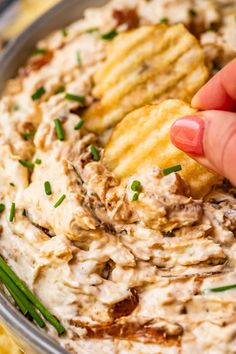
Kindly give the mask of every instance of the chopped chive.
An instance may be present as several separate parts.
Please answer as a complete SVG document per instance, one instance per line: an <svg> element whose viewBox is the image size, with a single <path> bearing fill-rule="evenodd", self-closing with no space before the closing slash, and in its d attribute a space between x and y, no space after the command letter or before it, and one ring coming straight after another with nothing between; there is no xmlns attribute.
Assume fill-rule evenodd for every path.
<svg viewBox="0 0 236 354"><path fill-rule="evenodd" d="M35 161L35 164L40 165L42 162L42 160L37 158Z"/></svg>
<svg viewBox="0 0 236 354"><path fill-rule="evenodd" d="M194 17L195 15L196 17L197 13L195 9L191 8L188 10L189 15Z"/></svg>
<svg viewBox="0 0 236 354"><path fill-rule="evenodd" d="M60 86L56 89L55 94L63 93L65 91L65 87L64 86Z"/></svg>
<svg viewBox="0 0 236 354"><path fill-rule="evenodd" d="M62 125L60 120L58 119L54 119L55 126L57 134L57 136L60 141L64 141L65 139L65 137Z"/></svg>
<svg viewBox="0 0 236 354"><path fill-rule="evenodd" d="M94 162L95 161L99 161L100 159L100 154L98 150L94 145L90 145L90 151L93 157Z"/></svg>
<svg viewBox="0 0 236 354"><path fill-rule="evenodd" d="M41 55L39 54L43 55L47 53L49 51L47 49L43 48L36 48L33 53L33 55Z"/></svg>
<svg viewBox="0 0 236 354"><path fill-rule="evenodd" d="M169 24L169 20L166 16L165 18L161 18L159 22L161 24Z"/></svg>
<svg viewBox="0 0 236 354"><path fill-rule="evenodd" d="M101 35L101 38L104 40L111 40L117 36L118 35L118 31L117 33L116 29L114 29L110 31Z"/></svg>
<svg viewBox="0 0 236 354"><path fill-rule="evenodd" d="M52 193L51 186L49 181L47 181L44 183L44 187L46 195L51 195Z"/></svg>
<svg viewBox="0 0 236 354"><path fill-rule="evenodd" d="M18 111L20 107L18 104L15 104L13 107L13 111Z"/></svg>
<svg viewBox="0 0 236 354"><path fill-rule="evenodd" d="M79 66L81 66L82 63L80 50L77 50L76 55L76 59Z"/></svg>
<svg viewBox="0 0 236 354"><path fill-rule="evenodd" d="M0 267L8 276L12 281L14 284L26 297L40 312L51 325L56 329L59 334L63 334L65 331L65 329L59 321L49 312L39 300L30 290L26 285L16 274L7 264L1 256L0 257Z"/></svg>
<svg viewBox="0 0 236 354"><path fill-rule="evenodd" d="M142 188L142 186L140 182L141 181L135 180L134 180L131 185L131 190L136 192L140 192Z"/></svg>
<svg viewBox="0 0 236 354"><path fill-rule="evenodd" d="M36 91L31 97L33 101L34 101L41 98L46 92L45 88L43 86L38 89Z"/></svg>
<svg viewBox="0 0 236 354"><path fill-rule="evenodd" d="M55 202L54 208L56 208L61 205L64 200L66 197L66 195L62 195L56 203Z"/></svg>
<svg viewBox="0 0 236 354"><path fill-rule="evenodd" d="M94 28L90 28L86 30L86 33L92 33L100 31L99 30L99 28L95 27Z"/></svg>
<svg viewBox="0 0 236 354"><path fill-rule="evenodd" d="M21 294L19 297L19 293L17 289L14 284L11 280L1 268L0 269L0 279L1 281L5 286L14 300L17 305L23 314L23 315L27 315L28 311L28 310L24 303L24 299L22 302L22 298Z"/></svg>
<svg viewBox="0 0 236 354"><path fill-rule="evenodd" d="M25 140L27 140L31 137L35 137L34 136L36 132L34 131L26 131L28 132L24 132L22 135Z"/></svg>
<svg viewBox="0 0 236 354"><path fill-rule="evenodd" d="M8 184L13 187L15 187L15 184L11 182Z"/></svg>
<svg viewBox="0 0 236 354"><path fill-rule="evenodd" d="M139 193L134 193L132 199L132 201L137 201L139 197Z"/></svg>
<svg viewBox="0 0 236 354"><path fill-rule="evenodd" d="M23 314L29 313L31 316L39 326L40 327L42 328L46 325L39 314L36 311L32 305L22 292L16 285L6 272L1 268L0 269L0 278L3 283L8 289L10 293L16 302Z"/></svg>
<svg viewBox="0 0 236 354"><path fill-rule="evenodd" d="M1 213L5 210L5 206L2 202L0 205L0 213Z"/></svg>
<svg viewBox="0 0 236 354"><path fill-rule="evenodd" d="M84 120L83 119L79 119L81 120L74 126L74 130L79 130L84 124Z"/></svg>
<svg viewBox="0 0 236 354"><path fill-rule="evenodd" d="M165 176L171 174L171 173L181 171L182 169L181 165L177 165L170 167L162 170L163 175Z"/></svg>
<svg viewBox="0 0 236 354"><path fill-rule="evenodd" d="M23 166L27 168L32 169L34 168L34 164L32 162L25 160L19 160L19 163Z"/></svg>
<svg viewBox="0 0 236 354"><path fill-rule="evenodd" d="M236 289L236 284L231 284L233 285L227 285L225 286L212 288L208 289L209 291L214 292L222 292L233 289Z"/></svg>
<svg viewBox="0 0 236 354"><path fill-rule="evenodd" d="M66 93L65 95L65 99L70 100L68 101L73 101L83 104L85 103L85 97L83 96L73 94L69 93Z"/></svg>
<svg viewBox="0 0 236 354"><path fill-rule="evenodd" d="M69 36L68 35L68 30L65 28L64 27L61 31L62 35L65 37Z"/></svg>
<svg viewBox="0 0 236 354"><path fill-rule="evenodd" d="M10 212L9 221L12 222L13 222L15 215L15 205L14 201L11 205Z"/></svg>
<svg viewBox="0 0 236 354"><path fill-rule="evenodd" d="M27 214L26 209L23 209L22 214L23 216L27 216Z"/></svg>

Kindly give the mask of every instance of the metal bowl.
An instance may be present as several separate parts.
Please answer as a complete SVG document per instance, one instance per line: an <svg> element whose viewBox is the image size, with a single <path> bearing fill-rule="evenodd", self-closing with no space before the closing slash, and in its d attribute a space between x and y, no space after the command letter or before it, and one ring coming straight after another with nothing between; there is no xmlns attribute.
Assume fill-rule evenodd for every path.
<svg viewBox="0 0 236 354"><path fill-rule="evenodd" d="M35 46L36 42L51 32L56 29L63 28L82 16L85 9L92 6L100 6L107 2L107 0L64 0L52 8L38 19L13 41L11 41L0 58L0 66L1 70L0 81L0 92L2 91L7 80L11 78L16 74L18 69L26 60ZM44 332L40 330L23 316L9 301L0 288L0 319L10 334L24 352L28 354L66 354L67 352Z"/></svg>

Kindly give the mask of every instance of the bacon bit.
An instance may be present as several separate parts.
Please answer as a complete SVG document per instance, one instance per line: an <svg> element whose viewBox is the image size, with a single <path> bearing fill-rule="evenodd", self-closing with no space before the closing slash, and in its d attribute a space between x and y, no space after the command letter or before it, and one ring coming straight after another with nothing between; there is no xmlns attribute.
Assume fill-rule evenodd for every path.
<svg viewBox="0 0 236 354"><path fill-rule="evenodd" d="M167 346L174 346L172 345L180 346L183 333L183 329L181 325L177 323L170 322L166 322L167 325L163 324L163 320L159 318L160 324L158 324L158 319L154 319L143 323L133 322L125 322L127 323L119 322L115 322L112 324L95 325L91 326L87 323L82 322L77 320L69 320L70 324L77 327L81 327L86 329L87 333L85 338L108 339L113 338L139 341L144 343L148 343L159 344ZM168 328L167 324L170 324L172 328L170 329Z"/></svg>
<svg viewBox="0 0 236 354"><path fill-rule="evenodd" d="M131 295L127 298L113 305L109 310L109 314L113 320L126 316L128 316L134 311L137 306L139 302L139 298L136 290L132 289L131 291Z"/></svg>
<svg viewBox="0 0 236 354"><path fill-rule="evenodd" d="M138 27L140 21L138 16L137 11L135 8L131 9L133 8L128 9L128 8L126 9L121 9L123 10L115 9L113 11L113 18L117 21L117 25L119 26L125 24L126 24L128 29L133 29Z"/></svg>
<svg viewBox="0 0 236 354"><path fill-rule="evenodd" d="M26 131L31 131L35 130L35 125L34 127L33 123L29 122L24 122L20 125L20 129L22 132L23 133Z"/></svg>
<svg viewBox="0 0 236 354"><path fill-rule="evenodd" d="M19 69L19 76L22 77L27 77L32 71L36 71L40 69L42 67L47 64L52 60L53 56L53 52L52 51L48 51L43 55L39 55L31 57L26 66L22 68Z"/></svg>

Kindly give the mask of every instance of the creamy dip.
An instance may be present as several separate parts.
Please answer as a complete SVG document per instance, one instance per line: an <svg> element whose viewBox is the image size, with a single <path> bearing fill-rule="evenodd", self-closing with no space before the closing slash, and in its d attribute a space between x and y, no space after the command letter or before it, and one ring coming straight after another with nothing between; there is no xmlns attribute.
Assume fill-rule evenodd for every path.
<svg viewBox="0 0 236 354"><path fill-rule="evenodd" d="M100 137L88 132L83 128L75 130L82 112L81 103L65 99L65 92L84 97L86 107L93 102L93 75L105 59L109 43L102 36L115 28L119 32L146 24L183 22L200 40L206 53L206 59L212 74L236 55L236 40L235 1L167 0L114 0L102 8L86 10L84 18L40 41L37 46L37 53L31 57L16 79L10 81L0 102L0 203L7 205L0 217L0 243L1 253L8 263L66 328L66 333L60 338L49 324L46 330L71 353L131 354L182 353L236 353L236 289L214 293L208 289L236 283L236 192L227 182L219 189L214 191L203 200L193 200L186 182L176 172L164 177L157 166L140 175L130 177L126 184L121 184L106 168L101 161L95 161L89 149L92 143L103 156ZM135 179L141 182L142 190L137 201L132 200L131 184ZM65 135L65 141L58 140L54 123L55 118L60 119ZM12 201L16 204L15 222L9 222L9 212ZM20 164L19 160L36 161L33 171ZM52 190L52 195L45 194L44 182L49 180ZM66 199L55 209L54 204L64 195ZM39 96L40 88L45 92ZM36 92L37 99L31 99Z"/></svg>

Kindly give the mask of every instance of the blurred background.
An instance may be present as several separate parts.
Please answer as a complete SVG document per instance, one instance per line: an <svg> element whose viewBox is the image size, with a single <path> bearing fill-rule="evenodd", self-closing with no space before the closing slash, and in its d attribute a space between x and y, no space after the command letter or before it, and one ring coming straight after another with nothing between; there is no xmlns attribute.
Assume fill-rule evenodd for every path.
<svg viewBox="0 0 236 354"><path fill-rule="evenodd" d="M0 0L0 50L2 50L8 41L19 33L37 17L60 0Z"/></svg>
<svg viewBox="0 0 236 354"><path fill-rule="evenodd" d="M45 11L52 6L60 0L0 0L0 54L4 49L4 48L10 40L16 36L33 21ZM12 340L0 323L0 354L23 354L17 346ZM24 354L30 354L29 352Z"/></svg>

